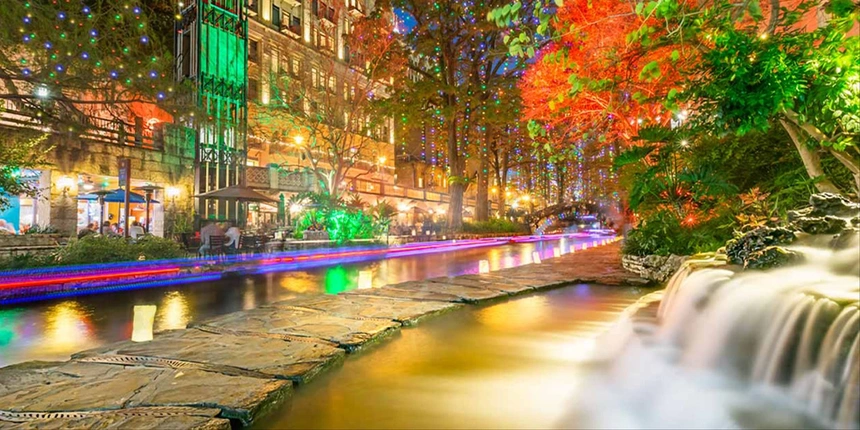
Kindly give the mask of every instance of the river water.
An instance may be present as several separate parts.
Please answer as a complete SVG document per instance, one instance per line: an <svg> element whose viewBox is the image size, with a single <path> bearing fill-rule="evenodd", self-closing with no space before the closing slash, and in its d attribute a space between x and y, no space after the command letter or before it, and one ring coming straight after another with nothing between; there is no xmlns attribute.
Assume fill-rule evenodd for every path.
<svg viewBox="0 0 860 430"><path fill-rule="evenodd" d="M132 332L133 310L135 305L157 305L154 330L182 329L193 320L200 320L306 294L333 294L356 288L360 271L372 271L373 285L377 286L434 277L477 273L479 260L488 259L491 271L531 263L532 252L538 252L542 258L552 258L554 249L590 241L594 238L564 238L537 242L518 243L331 266L311 270L274 273L213 282L161 288L122 291L14 305L0 306L0 367L28 360L65 360L75 352L130 338Z"/></svg>
<svg viewBox="0 0 860 430"><path fill-rule="evenodd" d="M643 294L641 289L584 285L576 285L482 306L465 308L402 330L395 337L347 358L343 366L326 373L296 391L290 404L260 424L259 428L537 428L568 427L570 406L587 394L580 385L593 373L592 355L598 338L619 319L622 312Z"/></svg>

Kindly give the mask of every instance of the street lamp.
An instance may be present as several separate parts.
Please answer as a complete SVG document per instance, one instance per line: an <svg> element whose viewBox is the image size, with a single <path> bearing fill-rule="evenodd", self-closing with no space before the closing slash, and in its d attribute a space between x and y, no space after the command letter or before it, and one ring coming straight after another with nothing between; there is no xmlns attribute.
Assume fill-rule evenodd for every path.
<svg viewBox="0 0 860 430"><path fill-rule="evenodd" d="M46 86L42 85L36 87L34 93L35 96L40 99L48 99L50 96L50 91Z"/></svg>
<svg viewBox="0 0 860 430"><path fill-rule="evenodd" d="M138 187L137 189L145 192L145 196L146 232L149 233L151 232L150 205L152 200L153 194L155 191L164 189L164 187L153 185L144 185L146 186Z"/></svg>
<svg viewBox="0 0 860 430"><path fill-rule="evenodd" d="M67 195L71 188L74 184L74 180L71 177L64 175L57 180L57 184L58 188L62 190L62 195Z"/></svg>

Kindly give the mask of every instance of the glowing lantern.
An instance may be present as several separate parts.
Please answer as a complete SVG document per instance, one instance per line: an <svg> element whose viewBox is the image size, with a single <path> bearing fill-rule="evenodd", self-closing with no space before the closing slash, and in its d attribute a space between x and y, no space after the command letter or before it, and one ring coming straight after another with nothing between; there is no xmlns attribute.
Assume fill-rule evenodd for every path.
<svg viewBox="0 0 860 430"><path fill-rule="evenodd" d="M368 289L372 288L372 271L360 271L359 274L358 289Z"/></svg>
<svg viewBox="0 0 860 430"><path fill-rule="evenodd" d="M134 342L142 342L151 341L153 338L153 331L154 319L157 307L154 305L138 305L133 308L134 312L133 329L131 340Z"/></svg>

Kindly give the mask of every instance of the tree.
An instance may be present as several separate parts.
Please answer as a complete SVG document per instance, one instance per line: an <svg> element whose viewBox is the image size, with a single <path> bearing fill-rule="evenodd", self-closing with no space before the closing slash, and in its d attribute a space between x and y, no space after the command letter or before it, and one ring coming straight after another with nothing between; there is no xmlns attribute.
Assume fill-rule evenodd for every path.
<svg viewBox="0 0 860 430"><path fill-rule="evenodd" d="M6 132L0 142L0 212L8 206L10 196L24 195L31 197L37 196L40 191L33 182L21 180L22 171L39 168L46 164L45 154L47 150L44 143L46 135L36 132L24 131Z"/></svg>
<svg viewBox="0 0 860 430"><path fill-rule="evenodd" d="M682 9L667 18L675 30L668 39L669 43L685 43L704 47L701 63L688 72L690 83L681 96L695 105L699 121L717 131L727 131L743 134L753 130L765 130L777 121L784 127L799 153L809 176L815 179L818 191L839 192L838 188L821 167L821 153L832 155L854 175L856 193L860 191L860 65L860 39L857 26L860 10L851 0L837 0L826 3L822 11L820 2L804 1L775 8L753 2L743 9L728 1L713 1L706 10L712 19L690 23L686 18L695 11ZM823 14L829 18L816 22L811 18Z"/></svg>
<svg viewBox="0 0 860 430"><path fill-rule="evenodd" d="M478 165L476 175L480 218L486 218L488 211L487 199L488 157L487 147L488 133L492 133L486 121L491 116L486 113L487 106L499 101L500 91L510 86L518 67L519 59L510 60L502 48L505 33L483 19L489 11L505 3L501 0L494 0L480 3L446 0L432 3L419 0L396 0L392 3L415 23L403 36L413 55L411 70L421 78L408 82L407 90L397 99L408 120L417 123L421 122L440 123L443 129L450 199L448 212L448 229L459 230L462 225L464 192L472 179L466 171L469 156L478 156Z"/></svg>
<svg viewBox="0 0 860 430"><path fill-rule="evenodd" d="M638 125L667 124L671 113L678 120L686 119L687 109L704 132L742 134L752 130L762 130L779 121L787 130L819 191L838 190L824 174L819 156L823 152L833 156L855 175L856 187L860 188L860 162L858 158L858 94L860 87L857 26L859 10L851 0L829 1L821 11L819 1L767 2L735 2L720 0L692 3L674 0L628 2L609 0L602 2L566 2L560 7L541 5L539 35L550 41L548 47L538 54L540 60L526 76L524 91L528 116L551 124L568 123L584 131L609 129L624 137L633 136ZM539 38L523 33L512 39L511 50L521 50ZM502 25L516 24L516 13L499 11L491 17ZM614 108L630 102L635 109L628 112ZM820 23L809 23L817 15L828 16ZM628 123L633 128L629 134L622 131Z"/></svg>
<svg viewBox="0 0 860 430"><path fill-rule="evenodd" d="M95 0L86 2L34 0L6 2L0 10L0 21L5 24L0 30L0 98L6 102L5 109L17 111L64 132L80 130L89 126L87 117L109 115L119 118L127 116L126 111L134 104L167 99L172 92L170 73L172 62L169 49L172 32L159 31L159 27L151 28L149 23L164 21L154 19L154 12L163 12L171 6L162 0L150 0L135 4L105 0Z"/></svg>
<svg viewBox="0 0 860 430"><path fill-rule="evenodd" d="M352 23L352 33L347 36L348 64L344 64L329 55L322 55L319 62L311 67L307 75L297 70L273 71L267 78L272 89L271 100L251 107L251 115L255 120L255 133L273 141L295 147L310 164L310 170L321 184L321 188L333 198L338 199L344 190L344 183L349 176L353 178L370 173L382 164L381 160L388 157L386 149L389 138L389 120L377 106L379 101L388 97L397 78L404 74L405 56L397 38L388 11L379 5L371 14ZM351 169L364 166L363 173L355 174Z"/></svg>
<svg viewBox="0 0 860 430"><path fill-rule="evenodd" d="M271 141L294 147L310 164L309 170L315 175L323 190L335 199L342 195L346 179L368 174L380 167L382 159L388 157L386 149L389 138L389 119L376 107L379 101L388 97L395 82L394 78L403 75L406 60L387 11L379 5L369 16L351 22L352 33L347 36L348 64L344 64L329 55L322 55L319 62L310 67L309 73L293 70L273 71L267 78L272 89L271 100L251 107L251 115L255 120L255 132ZM352 169L364 166L363 172L356 174Z"/></svg>

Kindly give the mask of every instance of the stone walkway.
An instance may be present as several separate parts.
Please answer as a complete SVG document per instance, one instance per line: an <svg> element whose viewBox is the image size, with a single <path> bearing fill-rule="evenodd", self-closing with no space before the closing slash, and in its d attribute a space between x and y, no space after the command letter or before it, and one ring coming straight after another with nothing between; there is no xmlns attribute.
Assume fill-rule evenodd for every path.
<svg viewBox="0 0 860 430"><path fill-rule="evenodd" d="M231 424L247 426L290 398L294 385L306 383L328 367L341 363L345 355L423 319L470 304L574 283L625 284L634 276L622 270L617 242L533 264L483 274L407 282L374 289L355 290L339 295L306 296L194 323L188 329L160 332L149 342L126 341L75 354L68 362L27 362L0 369L0 428L40 428L231 429Z"/></svg>

